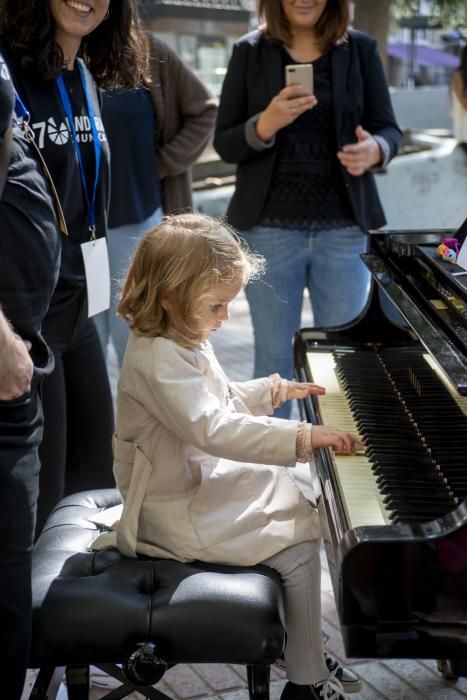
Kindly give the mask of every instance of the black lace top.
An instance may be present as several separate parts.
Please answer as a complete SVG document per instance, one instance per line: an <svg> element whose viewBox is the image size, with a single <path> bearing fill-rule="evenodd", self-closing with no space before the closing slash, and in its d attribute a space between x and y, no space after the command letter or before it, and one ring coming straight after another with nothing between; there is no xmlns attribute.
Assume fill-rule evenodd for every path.
<svg viewBox="0 0 467 700"><path fill-rule="evenodd" d="M326 53L314 62L314 89L318 102L316 107L305 112L292 123L278 132L276 137L278 152L271 184L261 219L260 225L273 227L318 230L356 225L346 192L340 165L336 155L338 149L333 112L330 55ZM290 56L283 50L283 70L287 63L294 63Z"/></svg>

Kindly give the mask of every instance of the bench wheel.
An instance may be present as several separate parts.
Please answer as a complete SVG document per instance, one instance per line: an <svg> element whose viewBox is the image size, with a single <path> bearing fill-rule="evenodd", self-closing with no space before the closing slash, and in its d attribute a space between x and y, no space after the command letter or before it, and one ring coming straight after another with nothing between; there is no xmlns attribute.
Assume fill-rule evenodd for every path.
<svg viewBox="0 0 467 700"><path fill-rule="evenodd" d="M138 645L136 650L131 653L123 665L123 671L125 676L130 682L137 686L151 686L157 683L163 676L167 670L168 665L159 655L157 647L154 643L143 643Z"/></svg>

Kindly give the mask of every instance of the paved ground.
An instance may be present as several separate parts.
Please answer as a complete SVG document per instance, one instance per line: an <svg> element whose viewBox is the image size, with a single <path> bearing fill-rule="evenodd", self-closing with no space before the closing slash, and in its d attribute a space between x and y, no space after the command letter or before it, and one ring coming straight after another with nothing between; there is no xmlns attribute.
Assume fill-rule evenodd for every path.
<svg viewBox="0 0 467 700"><path fill-rule="evenodd" d="M327 647L331 653L354 668L365 682L362 692L354 696L356 700L414 700L420 698L429 698L433 700L460 700L467 697L467 679L462 679L455 685L447 684L437 671L435 661L390 660L384 661L358 660L346 660L341 641L337 616L327 565L323 554L322 561L323 566L322 589L323 631L328 638ZM161 691L178 700L190 700L194 698L210 698L217 700L249 700L245 674L243 667L228 665L180 665L170 670L158 686ZM242 296L232 304L230 322L212 339L219 359L231 380L242 380L250 377L252 372L252 337L250 320L246 300ZM283 673L273 669L271 679L271 700L278 700L284 683ZM110 690L95 685L98 681L104 683L106 678L95 676L90 700L97 700ZM296 477L302 488L307 489L308 466L302 465ZM66 689L63 685L59 696L60 700L67 700ZM302 325L309 323L310 316L305 308ZM129 698L136 700L144 696L134 692ZM34 673L30 672L27 687L31 687ZM24 700L29 696L26 688Z"/></svg>

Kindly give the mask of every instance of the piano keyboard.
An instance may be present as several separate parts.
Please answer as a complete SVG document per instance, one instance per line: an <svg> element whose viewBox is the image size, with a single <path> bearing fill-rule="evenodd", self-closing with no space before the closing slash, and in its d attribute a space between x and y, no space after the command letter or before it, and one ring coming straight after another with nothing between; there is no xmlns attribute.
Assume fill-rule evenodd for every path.
<svg viewBox="0 0 467 700"><path fill-rule="evenodd" d="M448 390L450 385L419 351L404 352L397 349L369 350L351 350L337 349L333 352L315 350L307 352L308 368L314 382L326 387L326 394L316 398L324 422L357 435L366 443L365 455L349 456L334 454L335 472L350 527L403 522L427 522L451 511L467 494L467 420L467 399L453 395Z"/></svg>
<svg viewBox="0 0 467 700"><path fill-rule="evenodd" d="M389 523L389 514L381 498L374 474L371 469L371 464L365 455L351 456L335 453L334 458L341 498L345 508L350 528L367 525L383 525ZM311 368L314 382L326 388L326 394L319 397L319 404L324 424L329 424L362 438L362 436L355 422L348 404L345 399L335 371L335 359L333 353L321 352L307 352L307 360Z"/></svg>

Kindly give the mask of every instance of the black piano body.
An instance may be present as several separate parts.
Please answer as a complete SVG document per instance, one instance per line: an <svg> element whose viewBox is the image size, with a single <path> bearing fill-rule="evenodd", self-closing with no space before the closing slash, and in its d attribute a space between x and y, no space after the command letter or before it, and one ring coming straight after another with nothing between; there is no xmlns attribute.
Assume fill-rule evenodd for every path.
<svg viewBox="0 0 467 700"><path fill-rule="evenodd" d="M294 339L295 371L301 381L317 381L316 368L323 357L331 358L345 384L346 402L352 401L351 411L365 440L367 452L374 449L370 466L384 511L384 523L374 524L373 518L352 514L335 456L329 449L316 451L312 474L323 526L323 536L347 655L352 657L449 659L453 675L467 675L467 462L467 413L454 400L467 394L467 276L457 275L462 269L438 258L436 247L449 232L386 232L371 233L369 253L363 257L374 278L371 302L362 319L345 329L302 329ZM377 296L384 295L403 316L407 328L399 328L388 321L382 313ZM302 402L307 421L324 423L322 397L313 397Z"/></svg>

